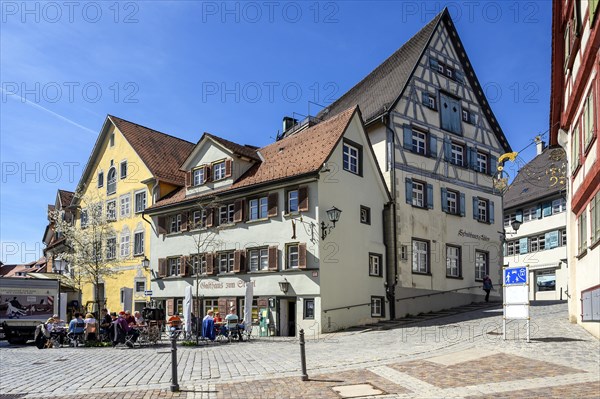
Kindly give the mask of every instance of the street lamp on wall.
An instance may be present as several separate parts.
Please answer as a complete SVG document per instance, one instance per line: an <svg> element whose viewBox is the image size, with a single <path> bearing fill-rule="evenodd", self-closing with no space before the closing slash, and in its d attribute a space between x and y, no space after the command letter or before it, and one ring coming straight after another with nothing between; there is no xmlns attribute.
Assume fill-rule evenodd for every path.
<svg viewBox="0 0 600 399"><path fill-rule="evenodd" d="M515 232L516 233L519 229L522 223L522 222L518 220L514 220L511 222L511 226Z"/></svg>
<svg viewBox="0 0 600 399"><path fill-rule="evenodd" d="M147 257L143 257L145 258L143 259L141 264L144 269L148 269L150 265L150 261Z"/></svg>
<svg viewBox="0 0 600 399"><path fill-rule="evenodd" d="M285 277L284 280L278 283L281 291L282 291L284 295L288 292L290 284Z"/></svg>
<svg viewBox="0 0 600 399"><path fill-rule="evenodd" d="M332 208L326 211L326 212L328 219L331 223L331 225L327 224L326 225L324 221L321 222L322 238L324 240L328 234L335 226L336 222L338 222L342 211L334 206Z"/></svg>

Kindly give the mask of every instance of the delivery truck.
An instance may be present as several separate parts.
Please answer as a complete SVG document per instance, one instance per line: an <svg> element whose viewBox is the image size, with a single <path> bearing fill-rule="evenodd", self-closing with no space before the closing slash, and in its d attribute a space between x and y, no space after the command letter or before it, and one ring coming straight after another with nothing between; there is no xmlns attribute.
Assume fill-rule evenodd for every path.
<svg viewBox="0 0 600 399"><path fill-rule="evenodd" d="M58 313L59 289L59 281L52 279L44 279L9 277L0 277L0 324L5 339L12 344L20 344L34 338L36 326Z"/></svg>

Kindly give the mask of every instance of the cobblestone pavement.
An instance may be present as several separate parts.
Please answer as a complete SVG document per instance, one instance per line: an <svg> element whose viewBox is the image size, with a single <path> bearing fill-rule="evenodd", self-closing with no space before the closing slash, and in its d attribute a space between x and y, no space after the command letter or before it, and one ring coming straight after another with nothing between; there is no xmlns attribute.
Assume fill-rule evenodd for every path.
<svg viewBox="0 0 600 399"><path fill-rule="evenodd" d="M93 348L67 348L39 350L33 346L15 347L0 343L0 399L17 398L147 398L226 398L231 397L274 398L309 397L340 398L334 390L353 391L352 385L363 384L377 397L421 398L548 397L600 397L600 342L579 327L568 322L566 303L531 306L531 342L526 343L525 322L512 322L507 324L507 341L502 340L502 314L500 306L429 320L403 327L388 325L386 330L370 330L319 335L307 333L306 352L310 381L300 382L299 346L295 339L263 338L241 343L213 344L202 347L178 347L178 369L182 391L174 394L169 391L171 372L169 346L131 349Z"/></svg>

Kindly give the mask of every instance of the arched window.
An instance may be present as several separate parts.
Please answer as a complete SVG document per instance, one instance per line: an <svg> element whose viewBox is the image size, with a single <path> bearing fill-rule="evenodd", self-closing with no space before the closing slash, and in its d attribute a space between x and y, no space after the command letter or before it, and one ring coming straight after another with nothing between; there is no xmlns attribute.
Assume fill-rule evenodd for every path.
<svg viewBox="0 0 600 399"><path fill-rule="evenodd" d="M113 167L108 171L107 180L107 195L115 194L116 190L116 185L117 181L116 174L116 169L117 168Z"/></svg>

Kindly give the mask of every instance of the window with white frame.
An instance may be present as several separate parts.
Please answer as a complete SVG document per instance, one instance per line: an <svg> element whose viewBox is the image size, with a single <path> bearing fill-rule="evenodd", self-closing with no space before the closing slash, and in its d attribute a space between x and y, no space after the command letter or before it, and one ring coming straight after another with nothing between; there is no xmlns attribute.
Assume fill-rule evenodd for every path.
<svg viewBox="0 0 600 399"><path fill-rule="evenodd" d="M256 249L249 249L248 254L249 270L252 271L268 270L268 248L258 248Z"/></svg>
<svg viewBox="0 0 600 399"><path fill-rule="evenodd" d="M446 248L446 275L449 277L461 277L461 255L460 257L461 248L457 246L447 245Z"/></svg>
<svg viewBox="0 0 600 399"><path fill-rule="evenodd" d="M365 206L360 205L360 222L364 224L369 224L371 223L370 214L370 208Z"/></svg>
<svg viewBox="0 0 600 399"><path fill-rule="evenodd" d="M207 264L206 255L204 254L196 254L191 256L192 266L192 273L195 275L199 273L202 274L206 274L207 272Z"/></svg>
<svg viewBox="0 0 600 399"><path fill-rule="evenodd" d="M356 174L360 174L359 163L360 162L359 155L359 149L347 143L343 143L343 169L352 173Z"/></svg>
<svg viewBox="0 0 600 399"><path fill-rule="evenodd" d="M109 169L107 177L107 195L115 194L116 190L117 178L116 173L116 169L114 166Z"/></svg>
<svg viewBox="0 0 600 399"><path fill-rule="evenodd" d="M206 210L202 209L203 210L197 210L193 212L192 216L192 228L196 229L199 228L205 228L206 226L207 218L207 214Z"/></svg>
<svg viewBox="0 0 600 399"><path fill-rule="evenodd" d="M299 248L298 244L290 244L286 246L286 265L287 269L291 269L298 268L299 264Z"/></svg>
<svg viewBox="0 0 600 399"><path fill-rule="evenodd" d="M479 198L477 203L478 209L477 207L478 215L478 221L483 222L488 222L489 218L488 211L488 200Z"/></svg>
<svg viewBox="0 0 600 399"><path fill-rule="evenodd" d="M423 183L413 180L412 183L412 205L414 206L421 207L425 207L425 186Z"/></svg>
<svg viewBox="0 0 600 399"><path fill-rule="evenodd" d="M121 234L120 241L120 254L121 258L125 258L129 256L130 254L130 234L128 230L124 230Z"/></svg>
<svg viewBox="0 0 600 399"><path fill-rule="evenodd" d="M463 166L464 162L464 146L461 145L456 143L451 143L451 162L456 165Z"/></svg>
<svg viewBox="0 0 600 399"><path fill-rule="evenodd" d="M112 237L107 239L106 248L106 258L107 260L111 260L116 258L116 237Z"/></svg>
<svg viewBox="0 0 600 399"><path fill-rule="evenodd" d="M182 216L181 214L178 214L170 216L170 228L169 232L172 233L176 233L181 231Z"/></svg>
<svg viewBox="0 0 600 399"><path fill-rule="evenodd" d="M120 164L120 177L121 179L125 179L127 176L127 161L122 161Z"/></svg>
<svg viewBox="0 0 600 399"><path fill-rule="evenodd" d="M177 276L181 274L181 258L179 257L174 257L172 258L168 258L168 267L169 275L172 276Z"/></svg>
<svg viewBox="0 0 600 399"><path fill-rule="evenodd" d="M229 273L233 272L234 264L234 253L235 252L231 251L229 252L219 253L218 255L219 273Z"/></svg>
<svg viewBox="0 0 600 399"><path fill-rule="evenodd" d="M428 273L429 271L428 260L429 262L429 242L420 240L414 239L412 241L412 271L416 273Z"/></svg>
<svg viewBox="0 0 600 399"><path fill-rule="evenodd" d="M459 194L456 192L451 190L447 190L447 209L448 213L454 214L458 214L458 210Z"/></svg>
<svg viewBox="0 0 600 399"><path fill-rule="evenodd" d="M552 213L555 214L560 213L566 211L566 199L564 198L560 198L552 201Z"/></svg>
<svg viewBox="0 0 600 399"><path fill-rule="evenodd" d="M297 213L299 210L299 194L298 190L291 190L287 192L287 212L290 213Z"/></svg>
<svg viewBox="0 0 600 399"><path fill-rule="evenodd" d="M315 311L315 302L314 298L305 298L303 301L303 307L304 311L303 312L303 319L314 319Z"/></svg>
<svg viewBox="0 0 600 399"><path fill-rule="evenodd" d="M515 214L513 213L511 214L504 214L504 226L507 227L511 225L511 222L515 220Z"/></svg>
<svg viewBox="0 0 600 399"><path fill-rule="evenodd" d="M268 212L268 196L252 199L249 202L249 220L256 220L260 219L267 218Z"/></svg>
<svg viewBox="0 0 600 399"><path fill-rule="evenodd" d="M538 219L537 218L537 207L530 207L523 210L523 218L522 222L526 222L534 220Z"/></svg>
<svg viewBox="0 0 600 399"><path fill-rule="evenodd" d="M476 154L476 170L479 172L484 173L488 173L488 154L484 153L478 151Z"/></svg>
<svg viewBox="0 0 600 399"><path fill-rule="evenodd" d="M213 165L213 180L216 181L220 180L225 178L226 174L226 165L225 161L223 161L217 163Z"/></svg>
<svg viewBox="0 0 600 399"><path fill-rule="evenodd" d="M538 245L538 238L537 236L535 237L530 237L529 240L529 252L536 252L540 249Z"/></svg>
<svg viewBox="0 0 600 399"><path fill-rule="evenodd" d="M413 152L424 155L426 154L426 147L427 137L426 133L421 132L413 129L412 132L412 140Z"/></svg>
<svg viewBox="0 0 600 399"><path fill-rule="evenodd" d="M205 169L206 168L203 167L196 169L193 172L193 185L196 186L204 184L205 180Z"/></svg>
<svg viewBox="0 0 600 399"><path fill-rule="evenodd" d="M226 224L230 224L234 223L234 219L235 209L234 204L227 204L229 205L224 205L219 208L219 224L223 225Z"/></svg>
<svg viewBox="0 0 600 399"><path fill-rule="evenodd" d="M560 232L560 246L566 246L567 244L567 233L566 229L561 229Z"/></svg>
<svg viewBox="0 0 600 399"><path fill-rule="evenodd" d="M144 231L139 231L141 232L135 232L134 235L134 255L140 255L144 254Z"/></svg>
<svg viewBox="0 0 600 399"><path fill-rule="evenodd" d="M136 281L135 279L135 292L139 294L144 293L146 290L146 281L141 279L137 279Z"/></svg>
<svg viewBox="0 0 600 399"><path fill-rule="evenodd" d="M131 196L128 194L120 196L120 216L121 218L125 217L129 217L130 213L130 208Z"/></svg>
<svg viewBox="0 0 600 399"><path fill-rule="evenodd" d="M381 277L382 275L382 255L380 254L370 253L369 256L369 275L372 276L376 276Z"/></svg>
<svg viewBox="0 0 600 399"><path fill-rule="evenodd" d="M475 280L482 280L488 273L488 253L480 251L475 251Z"/></svg>
<svg viewBox="0 0 600 399"><path fill-rule="evenodd" d="M506 243L506 254L510 256L517 254L519 254L519 242L517 241L510 241Z"/></svg>
<svg viewBox="0 0 600 399"><path fill-rule="evenodd" d="M371 317L384 317L383 308L384 301L383 297L378 297L372 296L371 299Z"/></svg>
<svg viewBox="0 0 600 399"><path fill-rule="evenodd" d="M144 190L135 193L135 213L140 213L144 211L146 207L146 190Z"/></svg>
<svg viewBox="0 0 600 399"><path fill-rule="evenodd" d="M112 201L107 201L106 206L106 215L107 221L113 221L117 220L116 204L116 200L110 200Z"/></svg>

